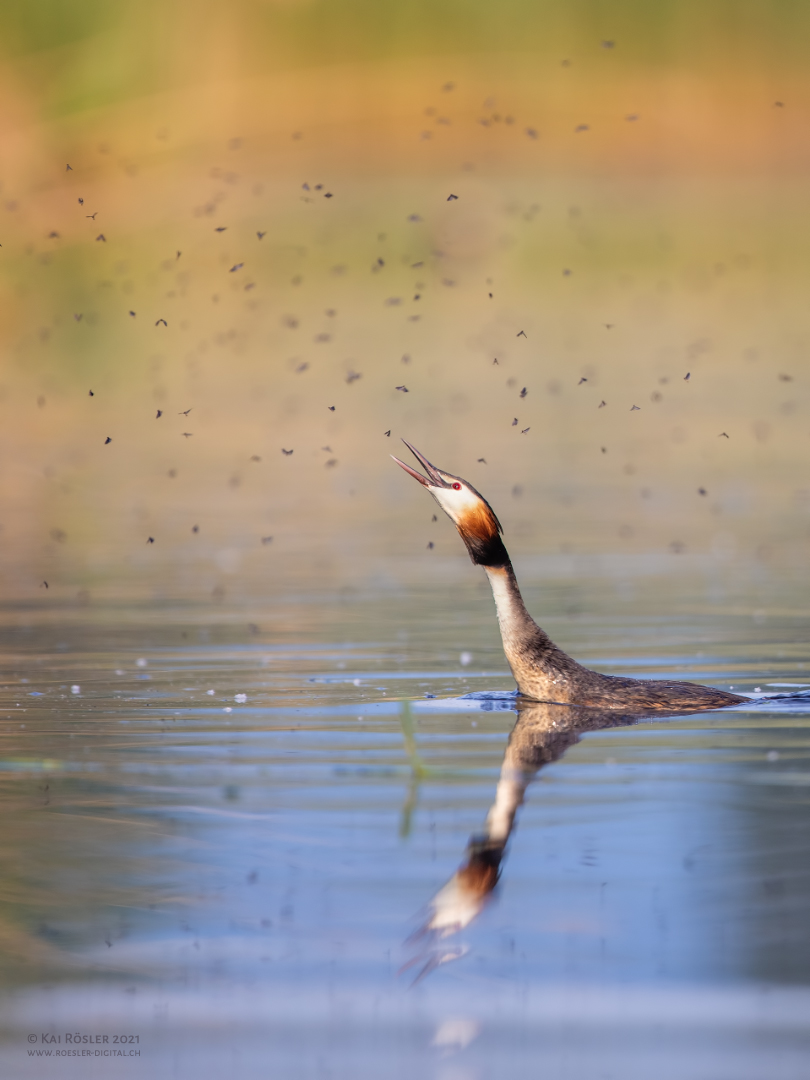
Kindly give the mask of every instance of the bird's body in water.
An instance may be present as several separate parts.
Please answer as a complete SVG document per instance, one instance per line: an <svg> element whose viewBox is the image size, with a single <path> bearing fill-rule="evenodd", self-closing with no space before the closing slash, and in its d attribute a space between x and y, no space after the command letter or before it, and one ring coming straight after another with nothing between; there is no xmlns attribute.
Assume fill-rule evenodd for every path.
<svg viewBox="0 0 810 1080"><path fill-rule="evenodd" d="M505 654L521 694L536 701L585 706L603 709L679 710L690 711L720 708L749 700L732 693L692 683L663 680L644 680L604 675L585 668L555 645L530 616L524 604L511 561L501 539L501 526L490 505L467 481L438 469L412 446L405 442L427 473L427 478L397 458L396 462L427 489L454 523L474 563L484 568L493 591Z"/></svg>

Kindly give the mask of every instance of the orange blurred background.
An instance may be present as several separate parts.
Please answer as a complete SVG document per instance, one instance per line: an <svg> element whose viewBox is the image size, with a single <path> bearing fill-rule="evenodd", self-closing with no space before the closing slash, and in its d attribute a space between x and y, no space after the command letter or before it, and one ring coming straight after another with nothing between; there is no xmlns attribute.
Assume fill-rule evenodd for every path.
<svg viewBox="0 0 810 1080"><path fill-rule="evenodd" d="M564 4L241 2L223 5L8 2L2 14L3 161L0 196L2 568L6 596L81 600L102 596L263 597L297 582L330 589L417 574L440 579L466 571L463 547L420 490L389 462L404 435L440 466L469 478L496 505L512 551L541 577L561 558L641 557L663 575L755 572L786 586L787 603L800 602L810 536L806 177L810 112L805 50L810 12L802 6L755 3Z"/></svg>

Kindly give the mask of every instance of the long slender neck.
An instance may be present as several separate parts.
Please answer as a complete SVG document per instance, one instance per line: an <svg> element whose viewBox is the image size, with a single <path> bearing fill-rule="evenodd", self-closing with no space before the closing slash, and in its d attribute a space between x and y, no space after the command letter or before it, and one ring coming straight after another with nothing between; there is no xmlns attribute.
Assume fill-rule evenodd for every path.
<svg viewBox="0 0 810 1080"><path fill-rule="evenodd" d="M531 617L525 607L510 558L500 536L494 515L490 514L491 520L485 520L485 529L476 528L480 523L479 519L465 520L456 525L474 563L483 567L488 576L495 600L505 654L520 691L525 696L539 701L565 703L578 701L576 685L589 673L555 645Z"/></svg>
<svg viewBox="0 0 810 1080"><path fill-rule="evenodd" d="M524 638L528 635L535 637L538 632L544 637L546 636L529 614L525 606L511 561L507 561L504 565L495 567L489 566L484 567L491 586L496 605L498 618L505 649L507 645L507 638L511 641Z"/></svg>
<svg viewBox="0 0 810 1080"><path fill-rule="evenodd" d="M570 681L573 675L582 670L576 662L559 649L529 615L522 598L511 561L503 548L506 559L499 565L484 565L494 596L505 655L521 693L536 700L565 702L570 700Z"/></svg>

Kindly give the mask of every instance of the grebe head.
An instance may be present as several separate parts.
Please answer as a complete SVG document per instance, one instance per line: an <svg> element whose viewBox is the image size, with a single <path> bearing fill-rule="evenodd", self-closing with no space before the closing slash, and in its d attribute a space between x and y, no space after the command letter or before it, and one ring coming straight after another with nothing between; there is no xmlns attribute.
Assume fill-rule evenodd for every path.
<svg viewBox="0 0 810 1080"><path fill-rule="evenodd" d="M405 444L426 471L426 477L392 455L394 461L426 488L453 522L467 547L473 562L485 565L503 565L507 558L499 536L502 528L494 512L486 500L468 481L439 469L433 465L414 447L403 439Z"/></svg>

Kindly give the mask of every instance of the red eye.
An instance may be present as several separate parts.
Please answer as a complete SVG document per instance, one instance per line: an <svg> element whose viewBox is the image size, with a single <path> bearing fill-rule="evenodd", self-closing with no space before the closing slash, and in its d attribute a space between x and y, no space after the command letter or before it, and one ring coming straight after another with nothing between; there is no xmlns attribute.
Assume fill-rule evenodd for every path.
<svg viewBox="0 0 810 1080"><path fill-rule="evenodd" d="M452 484L452 488L455 490L461 490L462 485L460 483L456 482Z"/></svg>

